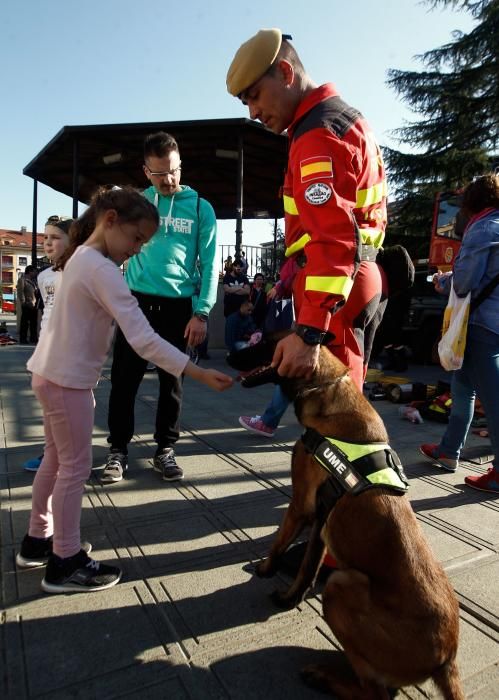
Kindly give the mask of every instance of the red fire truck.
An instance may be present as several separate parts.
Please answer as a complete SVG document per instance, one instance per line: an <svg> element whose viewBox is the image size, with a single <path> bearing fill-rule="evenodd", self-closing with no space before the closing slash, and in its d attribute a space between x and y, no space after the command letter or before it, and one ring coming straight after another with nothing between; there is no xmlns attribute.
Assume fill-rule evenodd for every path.
<svg viewBox="0 0 499 700"><path fill-rule="evenodd" d="M429 259L428 263L430 270L436 270L447 271L451 269L461 244L462 238L467 221L467 217L460 211L461 195L460 191L436 193L430 243Z"/></svg>
<svg viewBox="0 0 499 700"><path fill-rule="evenodd" d="M444 310L447 301L445 297L437 293L432 282L433 273L438 270L447 271L451 269L460 247L467 219L460 210L461 191L438 192L435 199L430 241L429 259L416 266L416 274L409 307L403 325L405 343L412 349L414 360L427 363L438 362L437 346L440 335Z"/></svg>

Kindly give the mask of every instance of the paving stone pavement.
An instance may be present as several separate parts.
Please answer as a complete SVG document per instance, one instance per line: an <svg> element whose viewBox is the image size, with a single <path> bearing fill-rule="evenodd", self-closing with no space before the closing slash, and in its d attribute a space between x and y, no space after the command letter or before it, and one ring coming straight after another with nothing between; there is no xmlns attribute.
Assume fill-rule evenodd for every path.
<svg viewBox="0 0 499 700"><path fill-rule="evenodd" d="M182 432L176 455L186 474L184 482L164 483L152 469L154 413L157 382L155 373L146 374L136 406L136 433L130 452L130 468L126 479L115 485L102 485L95 471L85 488L82 519L82 537L92 542L96 558L123 566L124 580L114 588L97 593L50 596L40 592L41 570L17 571L14 556L27 527L33 475L22 470L22 462L41 453L43 443L41 415L24 365L32 350L29 346L0 347L0 435L1 653L0 696L7 699L144 698L259 700L263 698L298 700L325 697L301 684L297 670L308 663L338 654L339 645L321 616L320 587L298 608L288 612L276 611L268 594L290 581L284 574L270 580L254 578L251 568L267 550L290 497L290 455L300 429L290 408L272 440L245 432L238 424L238 415L261 413L272 392L271 386L245 391L239 386L221 395L186 380ZM399 452L411 482L410 499L429 541L453 581L461 606L461 639L458 659L467 697L488 700L499 698L499 638L497 582L499 578L499 498L463 487L464 474L484 472L484 464L468 462L454 474L439 472L418 454L419 443L437 441L444 427L430 421L418 426L400 419L397 406L381 400L375 404L387 424L393 447ZM101 465L106 455L107 401L110 386L108 363L95 393L94 464ZM411 366L406 377L432 382L446 374L437 368ZM398 698L438 697L429 682L420 687L403 688ZM485 439L471 435L467 458L487 452ZM224 368L223 351L212 351L209 365Z"/></svg>

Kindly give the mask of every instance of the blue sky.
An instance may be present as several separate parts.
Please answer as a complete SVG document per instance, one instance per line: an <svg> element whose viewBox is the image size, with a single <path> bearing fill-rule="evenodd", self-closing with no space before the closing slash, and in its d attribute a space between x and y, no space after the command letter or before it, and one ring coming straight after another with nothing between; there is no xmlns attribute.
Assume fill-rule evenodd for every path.
<svg viewBox="0 0 499 700"><path fill-rule="evenodd" d="M145 3L129 0L25 0L21 3L6 0L0 4L0 208L0 228L32 227L32 180L22 175L22 170L64 125L247 117L246 109L225 91L226 70L238 46L260 28L277 26L291 35L304 64L315 83L335 82L345 100L364 112L381 144L391 144L388 132L412 116L385 82L387 69L421 70L413 56L448 42L454 29L469 31L473 24L469 15L449 10L429 12L427 6L413 0L353 0L349 3L332 0L320 3L273 0L254 0L250 3L221 0L192 0L183 3L166 0L149 0ZM71 201L41 184L38 189L38 230L42 232L45 219L52 214L71 214ZM244 224L244 242L255 244L269 239L269 224L249 221ZM220 241L229 244L234 238L232 221L220 224Z"/></svg>

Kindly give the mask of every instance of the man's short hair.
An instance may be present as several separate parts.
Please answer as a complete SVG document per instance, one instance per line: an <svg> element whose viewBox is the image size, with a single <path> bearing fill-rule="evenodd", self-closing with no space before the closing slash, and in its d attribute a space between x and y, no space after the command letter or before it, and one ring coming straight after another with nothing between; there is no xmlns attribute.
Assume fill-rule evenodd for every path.
<svg viewBox="0 0 499 700"><path fill-rule="evenodd" d="M146 136L144 143L144 160L151 156L162 158L163 157L172 151L179 152L179 147L174 137L166 132L162 131Z"/></svg>
<svg viewBox="0 0 499 700"><path fill-rule="evenodd" d="M236 258L233 262L233 267L238 266L242 267L242 260L240 258Z"/></svg>

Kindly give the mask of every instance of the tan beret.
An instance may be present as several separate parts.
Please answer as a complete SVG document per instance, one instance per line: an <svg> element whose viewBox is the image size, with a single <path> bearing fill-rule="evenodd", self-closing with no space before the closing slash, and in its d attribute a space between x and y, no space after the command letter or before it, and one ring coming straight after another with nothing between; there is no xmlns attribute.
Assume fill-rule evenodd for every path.
<svg viewBox="0 0 499 700"><path fill-rule="evenodd" d="M282 31L277 28L259 30L257 34L241 45L234 57L227 74L226 82L228 92L234 96L238 96L264 75L276 58L282 43Z"/></svg>

